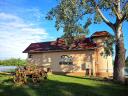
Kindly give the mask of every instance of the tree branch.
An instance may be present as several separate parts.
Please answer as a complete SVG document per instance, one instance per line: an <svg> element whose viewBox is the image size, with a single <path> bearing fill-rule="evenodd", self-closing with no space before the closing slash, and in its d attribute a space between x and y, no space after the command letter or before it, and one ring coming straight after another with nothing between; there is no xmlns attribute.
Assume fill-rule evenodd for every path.
<svg viewBox="0 0 128 96"><path fill-rule="evenodd" d="M119 21L122 17L121 10L121 3L120 2L122 1L118 0L117 0L115 4L114 2L114 9L115 7L116 14L118 18Z"/></svg>
<svg viewBox="0 0 128 96"><path fill-rule="evenodd" d="M118 18L119 20L121 18L119 14L116 9L117 7L114 3L114 7L112 8L115 14Z"/></svg>
<svg viewBox="0 0 128 96"><path fill-rule="evenodd" d="M96 9L105 23L112 28L114 28L113 23L112 23L105 17L97 5L96 8Z"/></svg>
<svg viewBox="0 0 128 96"><path fill-rule="evenodd" d="M126 12L122 17L120 21L123 22L124 21L126 17Z"/></svg>
<svg viewBox="0 0 128 96"><path fill-rule="evenodd" d="M118 0L117 1L117 11L120 15L121 11L121 7L120 9L121 5L120 2L122 1Z"/></svg>
<svg viewBox="0 0 128 96"><path fill-rule="evenodd" d="M105 23L113 29L114 29L114 24L109 21L103 14L100 9L98 5L97 5L95 0L93 0L96 7L96 10L99 14Z"/></svg>
<svg viewBox="0 0 128 96"><path fill-rule="evenodd" d="M110 23L110 21L105 17L101 11L98 6L96 8L98 12L102 18L106 23Z"/></svg>

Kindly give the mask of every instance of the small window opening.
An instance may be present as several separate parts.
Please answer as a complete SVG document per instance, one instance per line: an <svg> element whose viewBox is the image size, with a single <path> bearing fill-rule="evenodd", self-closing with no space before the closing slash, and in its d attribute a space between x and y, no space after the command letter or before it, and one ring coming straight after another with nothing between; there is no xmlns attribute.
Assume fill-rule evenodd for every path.
<svg viewBox="0 0 128 96"><path fill-rule="evenodd" d="M28 58L32 58L32 55L30 54L29 53Z"/></svg>

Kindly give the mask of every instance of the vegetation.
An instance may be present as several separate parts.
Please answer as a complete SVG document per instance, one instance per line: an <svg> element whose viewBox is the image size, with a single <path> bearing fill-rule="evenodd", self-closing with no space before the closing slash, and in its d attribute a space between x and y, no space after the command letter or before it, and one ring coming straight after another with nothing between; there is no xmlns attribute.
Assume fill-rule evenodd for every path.
<svg viewBox="0 0 128 96"><path fill-rule="evenodd" d="M0 65L9 66L22 66L26 64L26 60L18 59L12 58L10 59L4 60L0 60Z"/></svg>
<svg viewBox="0 0 128 96"><path fill-rule="evenodd" d="M10 76L6 76L0 75L1 79L0 77L0 96L35 96L126 96L128 93L128 86L124 86L107 82L97 80L89 79L91 78L77 77L64 76L58 75L49 75L48 79L46 80L41 81L40 84L36 84L30 83L28 85L20 86L15 86L12 82L12 80Z"/></svg>
<svg viewBox="0 0 128 96"><path fill-rule="evenodd" d="M98 24L103 22L107 25L113 30L115 41L115 54L114 71L114 75L113 73L114 80L122 83L124 82L123 73L123 68L125 65L125 55L124 40L122 28L125 21L127 22L128 18L128 0L59 0L58 5L50 10L46 18L49 20L53 20L55 17L55 25L58 31L60 27L64 29L64 36L68 38L74 36L81 35L79 34L85 32L90 24L95 23L93 24ZM111 49L112 49L110 46L110 51L107 50L107 52L111 53ZM112 43L111 42L106 45L112 45ZM105 16L104 14L105 12ZM111 18L113 19L110 19Z"/></svg>

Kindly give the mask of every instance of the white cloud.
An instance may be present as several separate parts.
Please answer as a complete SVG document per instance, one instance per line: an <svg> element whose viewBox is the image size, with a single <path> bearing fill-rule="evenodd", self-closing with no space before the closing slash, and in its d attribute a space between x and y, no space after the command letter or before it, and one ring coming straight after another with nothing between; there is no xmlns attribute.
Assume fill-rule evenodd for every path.
<svg viewBox="0 0 128 96"><path fill-rule="evenodd" d="M0 17L0 20L11 20L18 21L22 21L22 19L14 15L3 13L5 12L1 12L0 15L1 19Z"/></svg>
<svg viewBox="0 0 128 96"><path fill-rule="evenodd" d="M46 41L46 40L51 38L49 38L49 34L44 30L46 29L40 28L36 28L29 23L28 25L22 18L21 18L17 16L10 14L4 13L0 13L0 35L1 33L0 38L0 58L12 58L10 57L25 58L26 56L27 55L22 53L22 52L29 44L33 42L37 42Z"/></svg>

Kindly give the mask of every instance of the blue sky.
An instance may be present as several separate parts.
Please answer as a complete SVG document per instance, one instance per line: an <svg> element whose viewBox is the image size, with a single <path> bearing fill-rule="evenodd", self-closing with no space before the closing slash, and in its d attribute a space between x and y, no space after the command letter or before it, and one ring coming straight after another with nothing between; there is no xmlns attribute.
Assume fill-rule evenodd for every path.
<svg viewBox="0 0 128 96"><path fill-rule="evenodd" d="M0 59L5 59L13 57L16 58L26 58L27 56L28 55L21 52L31 43L34 42L39 42L55 40L56 38L61 36L63 32L61 30L57 32L54 26L54 21L49 21L45 19L45 17L47 13L51 8L55 7L57 3L56 0L0 0L0 42ZM112 31L108 26L103 23L99 25L92 25L89 27L90 31L90 34L94 33L96 31L100 31L104 30L108 31L112 33ZM128 23L124 23L123 29L124 33L125 44L125 48L128 49L128 43L127 45L128 37L128 33L127 31L128 27Z"/></svg>

